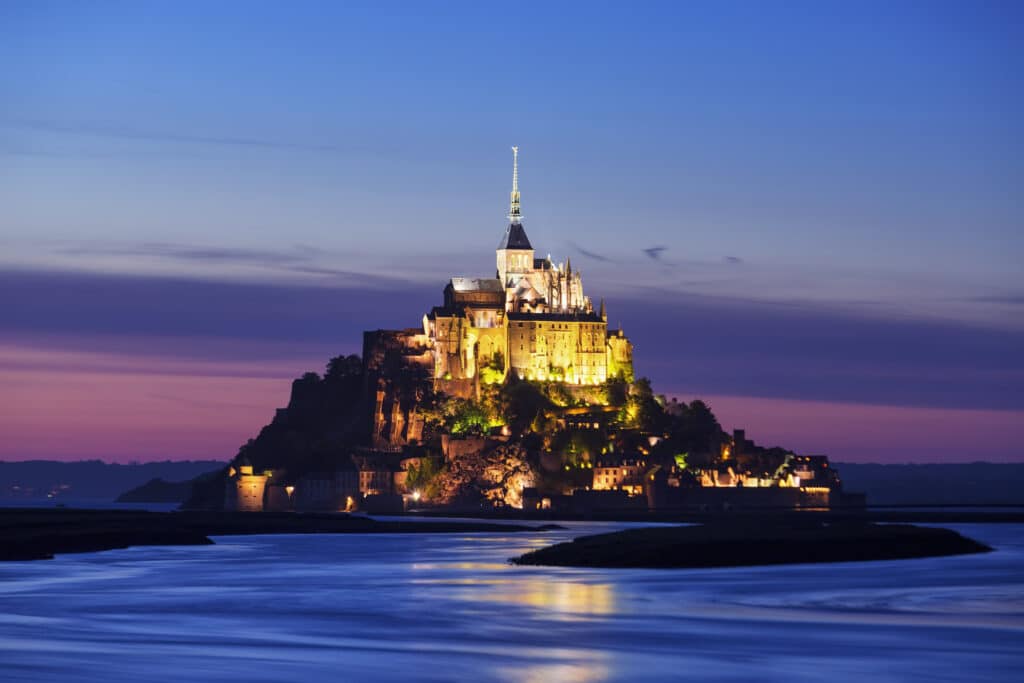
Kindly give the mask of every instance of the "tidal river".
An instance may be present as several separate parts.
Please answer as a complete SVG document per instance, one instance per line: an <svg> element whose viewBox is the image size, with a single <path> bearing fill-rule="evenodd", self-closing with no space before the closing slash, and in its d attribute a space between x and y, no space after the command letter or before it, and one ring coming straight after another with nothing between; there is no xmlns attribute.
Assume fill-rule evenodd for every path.
<svg viewBox="0 0 1024 683"><path fill-rule="evenodd" d="M241 683L264 681L751 681L1024 681L1024 525L953 525L958 531L998 548L991 554L936 559L710 570L589 570L509 566L505 559L546 543L629 525L570 523L567 531L519 534L225 536L212 546L148 548L63 556L51 561L0 564L0 681L219 681Z"/></svg>

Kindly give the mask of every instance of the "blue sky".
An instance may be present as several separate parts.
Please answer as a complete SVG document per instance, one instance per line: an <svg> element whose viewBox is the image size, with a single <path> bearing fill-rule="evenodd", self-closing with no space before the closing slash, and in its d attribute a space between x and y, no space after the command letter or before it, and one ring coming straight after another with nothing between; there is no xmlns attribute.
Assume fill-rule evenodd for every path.
<svg viewBox="0 0 1024 683"><path fill-rule="evenodd" d="M336 311L397 327L435 303L448 275L489 275L507 209L512 144L520 145L524 223L536 248L583 270L588 293L615 301L667 390L747 397L978 410L1024 410L1024 370L1014 350L1024 329L1024 55L1024 10L1019 3L936 2L632 3L371 3L5 2L0 7L0 265L8 294L0 342L82 351L102 338L173 337L174 325L190 330L189 345L158 344L162 359L201 355L230 335L209 321L232 321L234 287L276 288L285 299L311 287L379 303ZM120 300L110 317L77 315L87 304L62 287L73 281L82 292L139 288L154 294L148 302ZM315 330L305 322L294 330L323 344L358 346L361 318ZM205 285L223 310L196 295L193 315L175 302L172 281ZM238 343L269 343L257 313L237 321ZM682 364L648 331L670 328L693 357Z"/></svg>

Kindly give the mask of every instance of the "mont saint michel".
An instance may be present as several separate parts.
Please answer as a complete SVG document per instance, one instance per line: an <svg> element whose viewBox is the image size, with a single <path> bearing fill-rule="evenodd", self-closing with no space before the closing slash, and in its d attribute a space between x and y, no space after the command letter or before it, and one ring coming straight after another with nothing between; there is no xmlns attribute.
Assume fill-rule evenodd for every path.
<svg viewBox="0 0 1024 683"><path fill-rule="evenodd" d="M98 2L2 0L0 21L0 683L673 683L1019 683L1024 670L1024 1L941 2Z"/></svg>
<svg viewBox="0 0 1024 683"><path fill-rule="evenodd" d="M838 472L824 455L794 453L783 448L759 446L740 429L727 434L703 401L680 402L654 393L655 379L634 377L633 346L625 330L611 327L604 299L584 288L584 274L570 262L539 255L525 227L519 181L519 148L513 147L511 190L506 225L496 244L493 273L458 274L443 285L440 304L425 312L418 327L364 332L362 355L331 358L323 375L308 373L294 382L289 403L246 445L220 475L197 482L188 507L252 511L319 510L323 511L508 508L581 514L678 510L720 510L734 508L819 508L863 505L863 497L843 492Z"/></svg>

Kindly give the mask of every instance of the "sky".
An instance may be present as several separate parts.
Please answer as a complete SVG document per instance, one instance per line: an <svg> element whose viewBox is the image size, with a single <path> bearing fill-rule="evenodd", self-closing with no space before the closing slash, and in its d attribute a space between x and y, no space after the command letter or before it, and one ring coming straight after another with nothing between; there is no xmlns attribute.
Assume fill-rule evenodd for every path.
<svg viewBox="0 0 1024 683"><path fill-rule="evenodd" d="M523 222L535 249L582 271L587 294L607 300L611 326L621 325L634 342L637 370L668 396L706 399L726 429L743 428L758 443L861 462L1024 461L1024 6L1014 2L392 3L11 2L0 9L0 459L227 459L286 403L291 379L341 353L359 353L362 330L416 326L452 276L489 276L506 222L512 145L519 145Z"/></svg>

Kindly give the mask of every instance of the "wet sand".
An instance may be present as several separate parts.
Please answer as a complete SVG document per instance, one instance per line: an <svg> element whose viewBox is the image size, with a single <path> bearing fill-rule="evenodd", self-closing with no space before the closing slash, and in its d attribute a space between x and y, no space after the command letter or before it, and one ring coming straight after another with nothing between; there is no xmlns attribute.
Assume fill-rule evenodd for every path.
<svg viewBox="0 0 1024 683"><path fill-rule="evenodd" d="M546 526L475 521L383 521L341 513L307 513L165 512L65 509L0 509L0 561L50 559L56 554L100 551L135 546L180 545L208 545L213 543L209 536L260 534L417 533L485 532L512 532L545 530Z"/></svg>

